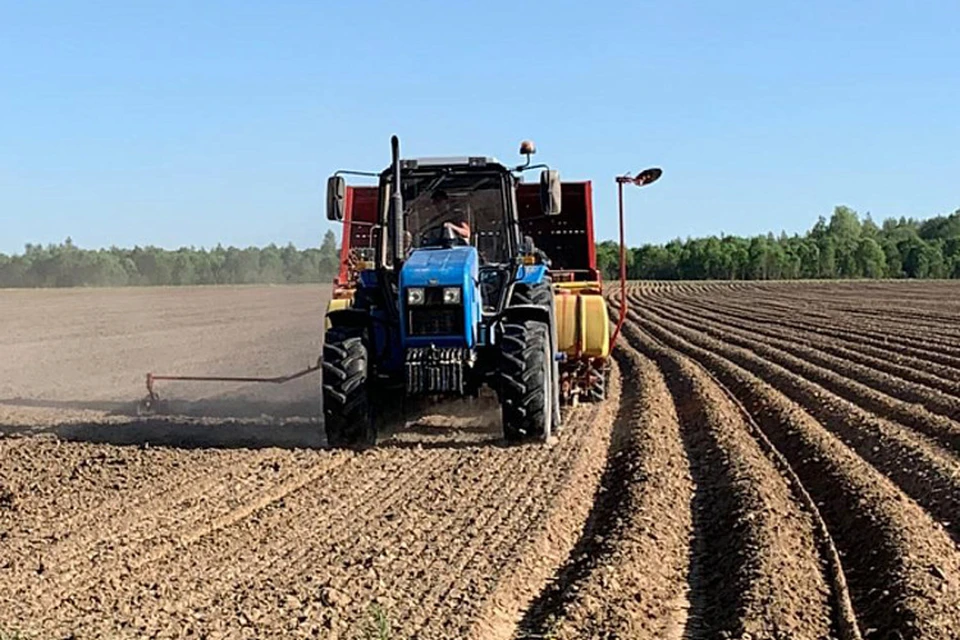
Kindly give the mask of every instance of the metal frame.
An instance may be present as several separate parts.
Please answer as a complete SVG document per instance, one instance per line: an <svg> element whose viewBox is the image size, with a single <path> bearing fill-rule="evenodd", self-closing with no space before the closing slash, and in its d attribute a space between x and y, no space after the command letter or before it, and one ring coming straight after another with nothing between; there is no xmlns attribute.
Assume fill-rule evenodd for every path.
<svg viewBox="0 0 960 640"><path fill-rule="evenodd" d="M300 378L322 369L322 355L315 364L295 373L283 376L267 377L204 376L187 376L157 375L151 372L146 374L147 396L139 402L138 414L153 413L161 399L155 389L155 382L160 380L167 381L234 382L282 384Z"/></svg>
<svg viewBox="0 0 960 640"><path fill-rule="evenodd" d="M629 173L615 178L618 189L619 223L620 293L621 293L619 319L610 340L610 351L612 351L625 320L628 306L626 292L626 264L625 233L623 197L623 184L632 184L641 187L652 183L659 179L662 174L662 170L658 168L650 168L643 171L633 178Z"/></svg>

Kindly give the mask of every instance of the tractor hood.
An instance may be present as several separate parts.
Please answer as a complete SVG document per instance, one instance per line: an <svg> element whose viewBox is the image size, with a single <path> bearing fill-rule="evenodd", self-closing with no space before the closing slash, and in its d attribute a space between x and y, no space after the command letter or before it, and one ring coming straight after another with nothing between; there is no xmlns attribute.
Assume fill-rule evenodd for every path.
<svg viewBox="0 0 960 640"><path fill-rule="evenodd" d="M477 279L478 269L477 251L472 247L453 247L451 248L427 248L415 250L404 263L401 273L401 286L468 286Z"/></svg>
<svg viewBox="0 0 960 640"><path fill-rule="evenodd" d="M480 299L478 290L479 264L477 250L472 247L451 247L447 248L421 248L413 251L402 266L399 279L400 291L401 325L404 347L411 348L432 346L445 347L472 348L477 342L480 317ZM425 292L425 303L418 305L408 305L407 291L411 288L422 288ZM441 302L443 288L460 288L460 302L449 304Z"/></svg>

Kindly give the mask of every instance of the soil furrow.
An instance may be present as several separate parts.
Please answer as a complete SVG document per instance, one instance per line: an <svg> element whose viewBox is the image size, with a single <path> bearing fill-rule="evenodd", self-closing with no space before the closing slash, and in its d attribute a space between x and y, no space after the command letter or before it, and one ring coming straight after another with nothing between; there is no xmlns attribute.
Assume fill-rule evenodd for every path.
<svg viewBox="0 0 960 640"><path fill-rule="evenodd" d="M766 327L781 327L785 330L798 332L808 338L815 335L824 345L843 345L844 351L855 351L882 361L888 361L893 357L901 366L901 370L926 372L936 380L954 382L954 366L908 355L909 349L891 343L887 340L868 340L849 332L837 332L835 320L828 317L818 324L806 323L798 318L796 309L788 309L776 314L766 314L758 312L748 299L740 303L725 303L721 300L711 298L709 304L704 304L704 299L684 300L658 297L657 300L677 303L697 313L704 313L733 322L749 322ZM942 354L935 354L935 358L940 359ZM952 388L944 390L952 393Z"/></svg>
<svg viewBox="0 0 960 640"><path fill-rule="evenodd" d="M0 547L0 565L16 562L37 565L41 553L47 565L61 566L91 552L94 546L107 538L117 538L144 521L140 508L152 514L170 505L195 499L227 473L236 459L228 454L207 456L207 465L191 465L183 468L175 464L162 465L154 464L161 457L155 450L131 451L83 446L61 446L60 442L18 438L23 443L33 442L34 447L4 451L4 475L9 475L12 489L20 496L17 522L9 535L20 544ZM56 455L60 462L55 468L46 464L46 455ZM29 477L34 485L21 491L19 486ZM114 492L104 494L104 487L114 487Z"/></svg>
<svg viewBox="0 0 960 640"><path fill-rule="evenodd" d="M659 317L669 316L674 324L709 335L726 343L746 348L839 396L871 412L915 430L937 441L954 455L960 450L960 424L943 415L936 414L917 404L909 404L891 397L860 381L864 379L871 380L874 384L889 389L893 387L891 382L842 360L828 358L803 347L791 345L782 340L761 340L746 332L717 325L708 319L684 314L676 310L658 313ZM831 368L818 364L825 361Z"/></svg>
<svg viewBox="0 0 960 640"><path fill-rule="evenodd" d="M694 545L691 561L691 611L686 633L692 637L712 638L720 635L761 637L778 636L821 638L830 633L831 615L824 563L817 553L812 520L797 504L786 482L751 437L736 408L702 370L683 357L637 334L632 344L660 365L675 403L696 488L693 501Z"/></svg>
<svg viewBox="0 0 960 640"><path fill-rule="evenodd" d="M751 435L778 470L787 480L794 496L801 504L812 520L818 549L831 592L832 623L836 637L842 640L858 640L862 638L855 615L846 579L836 546L816 504L785 457L779 452L734 393L707 369L703 369L704 373L719 387L740 412ZM631 342L643 342L656 339L633 324L628 324L624 330L625 338Z"/></svg>
<svg viewBox="0 0 960 640"><path fill-rule="evenodd" d="M670 306L664 307L656 306L649 309L687 327L700 330L727 342L761 350L765 356L797 371L809 379L873 412L915 429L939 441L950 450L960 451L960 424L954 418L960 415L960 399L917 384L899 380L870 368L822 352L791 341L792 336L770 337L753 331L732 326Z"/></svg>
<svg viewBox="0 0 960 640"><path fill-rule="evenodd" d="M907 638L953 638L960 632L960 554L943 527L824 428L809 412L815 411L817 402L798 404L738 364L731 348L711 339L689 340L641 319L640 325L668 344L700 362L738 395L779 451L783 453L817 503L840 551L857 615L866 638L877 630Z"/></svg>
<svg viewBox="0 0 960 640"><path fill-rule="evenodd" d="M829 315L815 323L797 316L797 309L788 307L774 315L765 314L757 309L749 300L731 303L712 299L707 309L721 309L729 311L731 315L748 316L775 324L798 327L828 337L863 344L913 357L931 363L952 368L960 367L960 358L944 353L942 349L929 349L930 343L922 340L900 339L901 330L889 333L865 331L861 325L848 325ZM699 298L693 303L702 305L703 301Z"/></svg>
<svg viewBox="0 0 960 640"><path fill-rule="evenodd" d="M103 566L124 567L124 573L133 572L174 552L179 552L202 537L239 521L349 461L347 456L327 456L304 466L288 464L280 477L272 470L274 462L267 466L263 462L265 456L259 455L248 461L247 475L238 474L199 483L202 493L191 491L166 505L147 505L148 515L120 533L102 533L92 549L79 551L84 556L77 561L57 561L53 558L44 558L45 564L58 570L56 577L46 582L44 588L62 589L67 588L74 594L92 587L104 579Z"/></svg>
<svg viewBox="0 0 960 640"><path fill-rule="evenodd" d="M752 372L775 387L793 400L805 406L810 413L860 455L895 482L915 500L943 522L954 537L960 538L960 464L936 445L888 421L881 419L774 362L758 357L752 350L728 344L662 318L643 324L662 340L670 336L682 337L700 346L708 345L738 365Z"/></svg>
<svg viewBox="0 0 960 640"><path fill-rule="evenodd" d="M229 628L271 629L287 620L302 617L284 601L268 602L258 592L285 593L313 614L297 629L355 630L369 614L366 606L378 599L403 629L415 632L420 611L427 617L420 637L449 637L445 630L455 620L463 627L507 566L511 566L517 533L534 523L543 524L546 519L538 516L558 493L549 491L570 467L562 461L587 455L586 429L602 435L605 425L583 413L552 451L539 446L519 448L479 447L467 449L394 449L388 446L357 461L356 469L367 468L367 475L354 470L352 477L369 480L369 498L349 511L327 513L329 506L316 499L331 489L327 476L237 525L197 542L171 565L153 565L115 606L128 611L140 609L143 620L132 628L141 634L166 630L165 597L142 599L156 582L163 594L180 591L191 595L178 603L186 610L205 611L213 618L226 621ZM225 568L221 577L205 576L203 582L172 583L165 575L187 575L192 556ZM440 461L433 471L403 478L411 460L431 455ZM271 545L271 539L290 541L284 530L301 531L295 546ZM407 487L391 497L376 489L377 485ZM418 557L425 549L418 541L426 541L441 555ZM347 496L356 496L356 483L342 476L337 482L347 481ZM575 521L568 536L571 546L582 521ZM544 480L544 488L530 492L535 477ZM450 610L459 599L467 598L459 604L460 619ZM585 514L590 502L581 496L579 501ZM504 478L531 479L504 485ZM603 456L599 453L596 474L598 478ZM497 489L509 485L510 496ZM548 567L541 578L544 582L552 569ZM335 529L323 525L325 515ZM565 550L557 555L556 564L564 557ZM484 527L484 513L492 518ZM434 515L433 526L424 514Z"/></svg>
<svg viewBox="0 0 960 640"><path fill-rule="evenodd" d="M615 374L611 387L612 396L603 405L586 405L575 413L576 420L565 428L566 433L551 451L538 452L537 471L535 466L530 476L541 479L520 487L531 507L517 518L519 508L506 508L510 518L503 523L488 528L495 534L484 542L482 536L473 559L461 553L456 565L471 576L469 582L482 596L475 602L463 598L465 586L453 584L429 594L427 600L462 613L446 617L453 623L440 626L423 616L426 606L417 612L421 627L429 622L439 637L461 637L491 639L510 637L528 603L543 587L572 549L585 521L600 478L611 435L612 409L619 397L619 376ZM521 502L516 498L505 494L503 502L507 504ZM492 571L477 570L488 564L499 568ZM524 527L523 521L534 525Z"/></svg>
<svg viewBox="0 0 960 640"><path fill-rule="evenodd" d="M151 567L148 572L130 575L125 582L129 587L123 597L118 597L113 607L120 610L133 608L155 584L167 592L182 592L180 606L197 611L222 611L222 617L232 624L242 624L241 614L257 629L268 612L259 598L222 601L222 594L256 594L266 583L278 588L288 585L297 592L295 577L321 559L332 567L357 565L356 555L337 559L336 553L352 551L361 523L372 522L388 527L381 516L411 497L430 475L443 468L444 461L437 451L429 450L415 456L397 456L389 459L376 456L361 457L341 474L330 474L304 486L281 503L273 504L257 517L202 540L181 557L171 557L171 562ZM187 569L199 555L211 569L195 581L180 583L179 576L192 576ZM146 626L137 632L154 632L164 629L160 612L154 612L155 627ZM313 602L318 604L325 582L320 580L314 585ZM150 605L160 607L166 602L161 597ZM288 532L298 532L293 540ZM295 614L283 606L288 615Z"/></svg>
<svg viewBox="0 0 960 640"><path fill-rule="evenodd" d="M662 376L654 364L624 344L616 353L623 379L635 385L638 393L623 392L601 488L579 542L556 577L527 610L516 637L523 638L550 637L558 638L680 638L686 625L689 606L687 580L693 487L674 404Z"/></svg>
<svg viewBox="0 0 960 640"><path fill-rule="evenodd" d="M102 576L98 589L65 594L61 620L69 620L73 616L89 618L85 625L98 628L101 633L134 633L138 635L164 633L172 628L169 614L182 610L205 611L214 621L218 616L227 624L241 626L241 616L249 616L253 613L236 608L233 601L223 602L223 594L233 594L235 598L257 585L269 583L277 552L286 549L309 553L311 546L292 545L291 532L328 531L327 522L337 524L349 522L347 516L358 504L348 493L340 509L323 510L323 504L309 494L307 483L284 500L269 504L261 511L227 529L219 530L151 564L141 564L140 569L126 565L120 574ZM343 467L319 480L320 485L343 483L347 486L356 479L369 481L370 502L374 504L384 477L371 474L369 466L355 464ZM93 609L112 611L116 622L86 616L85 612ZM394 471L401 480L403 470L416 473L422 470L416 465L394 467ZM201 575L192 570L199 557L206 568ZM175 600L176 610L168 609Z"/></svg>
<svg viewBox="0 0 960 640"><path fill-rule="evenodd" d="M769 323L751 320L746 312L739 316L717 312L713 310L683 302L662 299L658 302L696 316L707 318L725 326L737 328L768 337L786 339L799 344L814 346L819 350L877 371L882 371L903 380L915 383L932 390L937 390L953 396L953 400L960 398L960 382L952 378L923 371L922 366L931 364L901 356L892 361L890 352L863 345L858 345L826 339L806 329L785 327L781 329L772 329ZM945 415L957 411L956 406L946 410ZM947 373L952 376L955 372L951 370L941 370L940 374ZM644 300L644 305L650 307L649 303Z"/></svg>

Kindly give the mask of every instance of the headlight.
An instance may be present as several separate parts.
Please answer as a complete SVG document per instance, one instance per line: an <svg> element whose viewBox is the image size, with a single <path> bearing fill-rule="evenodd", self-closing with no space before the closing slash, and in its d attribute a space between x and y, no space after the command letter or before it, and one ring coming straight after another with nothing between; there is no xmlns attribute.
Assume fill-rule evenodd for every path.
<svg viewBox="0 0 960 640"><path fill-rule="evenodd" d="M443 304L459 304L461 301L461 289L457 287L452 288L443 288Z"/></svg>
<svg viewBox="0 0 960 640"><path fill-rule="evenodd" d="M407 303L411 305L422 305L425 300L425 290L422 288L407 288Z"/></svg>

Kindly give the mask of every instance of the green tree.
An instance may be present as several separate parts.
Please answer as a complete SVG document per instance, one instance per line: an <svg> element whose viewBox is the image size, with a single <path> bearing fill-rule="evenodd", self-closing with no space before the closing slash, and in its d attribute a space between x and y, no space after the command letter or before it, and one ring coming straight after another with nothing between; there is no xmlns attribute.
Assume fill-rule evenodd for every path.
<svg viewBox="0 0 960 640"><path fill-rule="evenodd" d="M282 283L286 282L283 260L280 250L273 244L271 244L260 250L260 272L259 281L266 283Z"/></svg>
<svg viewBox="0 0 960 640"><path fill-rule="evenodd" d="M814 279L820 276L820 251L819 247L815 241L809 238L804 238L798 243L797 252L800 262L800 272L798 277L808 279Z"/></svg>
<svg viewBox="0 0 960 640"><path fill-rule="evenodd" d="M856 258L856 253L861 233L861 225L857 213L848 207L838 206L834 211L827 229L828 235L833 241L835 255L836 275L845 278L857 277L861 275Z"/></svg>
<svg viewBox="0 0 960 640"><path fill-rule="evenodd" d="M605 280L612 280L619 277L619 244L612 241L602 241L596 245L597 268Z"/></svg>
<svg viewBox="0 0 960 640"><path fill-rule="evenodd" d="M337 273L340 261L337 248L336 237L332 230L328 230L323 239L320 249L320 261L319 266L320 276L324 279L328 279L333 277Z"/></svg>
<svg viewBox="0 0 960 640"><path fill-rule="evenodd" d="M662 245L649 244L627 251L628 277L665 280L682 278L749 279L865 277L960 278L960 212L920 220L904 217L886 219L879 226L868 216L861 222L855 210L836 206L828 222L822 215L805 235L769 234L752 238L729 236L675 239ZM58 245L25 244L22 254L0 256L0 287L56 287L129 285L279 283L329 282L338 270L339 258L334 232L328 230L319 246L298 250L294 245L238 248L218 245L210 250L185 247L172 251L152 246L93 250L80 249L69 237ZM619 270L619 248L616 242L604 241L596 246L598 266L606 280L617 279Z"/></svg>
<svg viewBox="0 0 960 640"><path fill-rule="evenodd" d="M179 285L196 284L196 277L194 253L182 249L176 253L173 262L171 280L172 284Z"/></svg>
<svg viewBox="0 0 960 640"><path fill-rule="evenodd" d="M898 245L891 238L885 237L881 242L881 246L885 256L885 270L887 277L894 278L899 278L904 277L903 266L903 262Z"/></svg>
<svg viewBox="0 0 960 640"><path fill-rule="evenodd" d="M855 257L857 264L857 271L864 276L868 278L880 278L884 277L887 263L885 254L879 243L873 237L862 237L858 243Z"/></svg>

